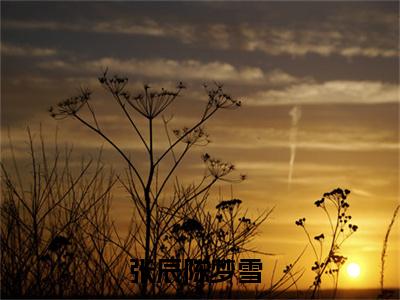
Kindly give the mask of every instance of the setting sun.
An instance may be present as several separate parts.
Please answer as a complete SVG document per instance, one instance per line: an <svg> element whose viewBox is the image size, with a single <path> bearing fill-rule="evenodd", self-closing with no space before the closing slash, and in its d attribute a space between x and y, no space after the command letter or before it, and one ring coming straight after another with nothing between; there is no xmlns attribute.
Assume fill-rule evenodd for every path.
<svg viewBox="0 0 400 300"><path fill-rule="evenodd" d="M360 273L361 270L359 265L356 263L350 263L347 268L347 272L350 277L355 278L359 277Z"/></svg>

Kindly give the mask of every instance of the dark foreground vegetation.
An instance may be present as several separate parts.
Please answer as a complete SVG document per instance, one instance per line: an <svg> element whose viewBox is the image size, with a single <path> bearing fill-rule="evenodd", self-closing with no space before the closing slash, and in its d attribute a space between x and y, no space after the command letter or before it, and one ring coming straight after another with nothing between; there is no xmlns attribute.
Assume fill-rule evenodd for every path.
<svg viewBox="0 0 400 300"><path fill-rule="evenodd" d="M358 229L349 213L349 190L338 188L324 195L313 204L327 216L331 232L308 232L305 218L298 219L295 224L304 230L315 258L314 266L302 267L299 262L305 251L300 251L297 259L286 266L284 270L274 270L274 279L268 287L249 288L238 280L240 275L236 269L228 280L218 283L206 281L154 281L150 278L159 276L161 270L150 262L171 258L210 261L228 259L238 262L241 258L272 254L249 246L261 226L273 211L266 211L255 217L250 217L244 201L233 197L221 199L214 209L209 209L213 191L217 185L238 183L246 179L245 175L237 174L233 164L214 157L205 152L200 159L204 164L204 175L197 183L185 184L176 174L188 153L194 146L206 146L210 141L203 125L220 111L240 108L241 102L224 92L221 85L205 86L207 100L197 122L186 128L170 128L171 120L162 115L186 87L181 82L174 91L161 90L155 91L146 84L142 92L134 94L127 89L128 79L109 75L105 72L98 80L111 97L132 131L134 143L142 144L148 168L144 171L139 168L134 156L114 139L101 124L101 116L96 113L91 91L82 89L80 94L60 102L50 109L51 116L57 119L73 119L107 143L125 164L124 170L114 171L102 161L101 153L85 160L75 156L70 148L60 148L59 144L48 145L42 136L35 140L28 129L29 161L17 157L10 140L8 160L2 162L1 245L1 297L69 297L117 298L140 297L162 298L166 297L185 298L197 297L220 298L255 298L342 297L342 291L321 291L321 283L332 277L337 288L339 271L347 258L340 250L343 243ZM116 226L111 214L114 190L122 187L132 204L131 220L124 230ZM307 267L315 271L315 278L307 292L297 290L297 283ZM132 283L133 277L130 258L143 258L139 284ZM168 146L161 153L155 131L164 133ZM145 121L145 131L138 121L139 117ZM206 276L215 275L211 269Z"/></svg>

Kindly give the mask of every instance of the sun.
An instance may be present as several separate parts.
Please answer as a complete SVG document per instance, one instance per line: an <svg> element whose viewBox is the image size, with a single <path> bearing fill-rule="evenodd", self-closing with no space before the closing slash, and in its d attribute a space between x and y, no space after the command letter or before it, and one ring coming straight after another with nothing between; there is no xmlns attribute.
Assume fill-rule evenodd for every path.
<svg viewBox="0 0 400 300"><path fill-rule="evenodd" d="M354 263L350 263L347 267L347 272L350 277L355 278L359 277L361 270L359 264L352 262Z"/></svg>

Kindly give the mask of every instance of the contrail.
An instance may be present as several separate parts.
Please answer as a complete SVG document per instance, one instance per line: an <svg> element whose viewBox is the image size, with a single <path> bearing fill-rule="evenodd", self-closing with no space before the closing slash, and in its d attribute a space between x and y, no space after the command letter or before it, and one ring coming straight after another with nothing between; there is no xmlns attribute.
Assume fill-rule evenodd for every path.
<svg viewBox="0 0 400 300"><path fill-rule="evenodd" d="M289 139L290 139L290 158L289 165L288 184L288 188L290 188L291 183L292 179L294 164L296 152L296 142L297 138L298 124L301 118L301 108L298 106L294 106L289 112L290 117L291 115L292 123L292 127L291 127Z"/></svg>

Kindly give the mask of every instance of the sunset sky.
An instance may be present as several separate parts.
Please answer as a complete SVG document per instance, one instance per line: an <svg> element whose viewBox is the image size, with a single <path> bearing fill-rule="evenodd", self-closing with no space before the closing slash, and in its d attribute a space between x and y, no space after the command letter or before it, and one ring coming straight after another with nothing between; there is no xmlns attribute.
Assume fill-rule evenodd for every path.
<svg viewBox="0 0 400 300"><path fill-rule="evenodd" d="M265 209L275 207L274 213L262 228L254 244L261 250L277 253L282 268L296 258L307 243L306 235L293 223L300 217L306 217L311 232L317 234L328 225L325 215L312 204L324 193L338 187L351 189L349 201L352 216L359 229L343 246L343 254L361 266L361 276L350 280L344 272L339 286L347 288L378 288L381 249L385 233L399 198L399 40L399 9L397 1L339 2L295 2L138 2L96 3L74 2L1 2L1 116L3 160L7 160L7 131L9 127L19 160L26 155L26 128L28 124L37 135L41 124L46 137L52 142L57 126L60 141L73 144L75 153L89 156L104 144L105 161L119 168L124 167L118 156L100 139L72 120L55 121L48 115L47 108L76 93L81 85L94 90L93 101L107 131L111 134L140 161L144 151L127 129L128 124L98 83L97 78L107 66L110 73L128 76L130 89L137 92L145 82L155 87L173 88L177 82L183 81L188 87L166 115L174 115L173 125L177 127L193 124L199 115L207 97L201 84L223 83L225 90L243 101L243 107L233 111L221 111L206 127L212 142L207 148L195 147L179 173L189 183L203 173L200 155L206 151L212 155L234 163L239 172L248 175L247 181L233 186L234 196L240 198L253 216ZM385 282L386 287L400 287L400 235L398 220L390 237ZM130 203L126 196L117 193L114 209L121 219L128 219ZM311 258L305 257L301 263L308 268L301 284L305 288L312 283ZM264 262L267 278L275 259L267 258ZM221 193L225 198L230 197L230 185L221 185ZM291 149L295 153L291 180L289 184ZM158 148L166 147L161 130ZM296 123L291 112L294 108L298 113ZM209 201L213 205L219 201L215 197Z"/></svg>

